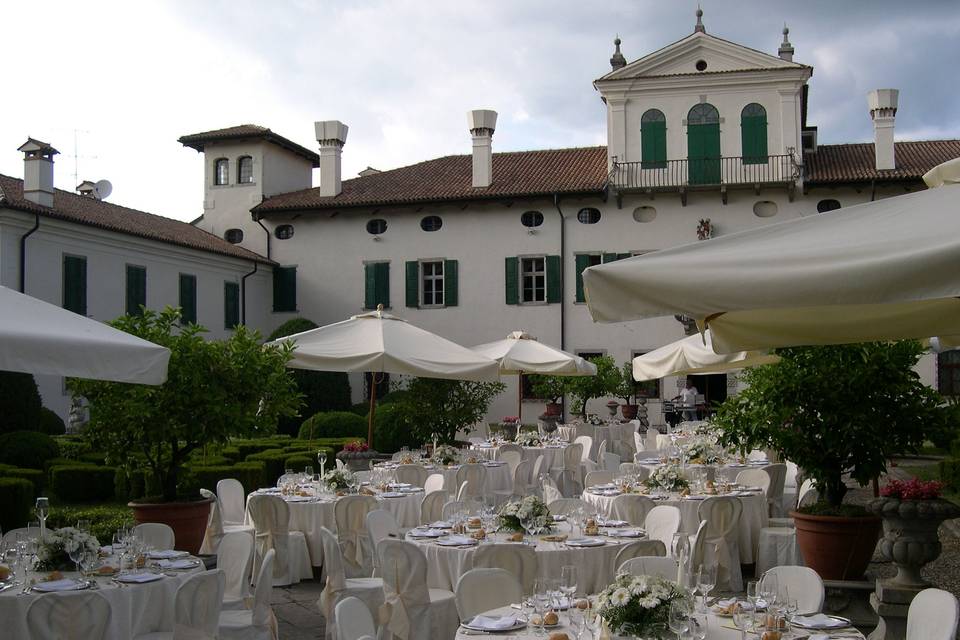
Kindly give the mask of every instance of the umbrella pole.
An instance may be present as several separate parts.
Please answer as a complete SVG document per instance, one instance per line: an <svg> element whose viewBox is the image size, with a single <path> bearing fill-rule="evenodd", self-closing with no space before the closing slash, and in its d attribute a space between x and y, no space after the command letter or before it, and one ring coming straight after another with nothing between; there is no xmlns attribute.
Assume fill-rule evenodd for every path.
<svg viewBox="0 0 960 640"><path fill-rule="evenodd" d="M376 387L378 383L376 373L371 372L369 397L368 430L367 445L372 451L373 447L373 438L376 396Z"/></svg>
<svg viewBox="0 0 960 640"><path fill-rule="evenodd" d="M520 426L522 423L522 407L523 385L523 373L521 370L518 375L518 409L517 413L518 421L518 431Z"/></svg>

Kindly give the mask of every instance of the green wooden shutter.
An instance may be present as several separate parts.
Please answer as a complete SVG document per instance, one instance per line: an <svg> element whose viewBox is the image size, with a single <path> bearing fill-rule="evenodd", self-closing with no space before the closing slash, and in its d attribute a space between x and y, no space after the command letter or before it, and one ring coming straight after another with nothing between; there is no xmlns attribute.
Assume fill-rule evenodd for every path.
<svg viewBox="0 0 960 640"><path fill-rule="evenodd" d="M619 260L632 257L632 253L618 253L616 259Z"/></svg>
<svg viewBox="0 0 960 640"><path fill-rule="evenodd" d="M505 298L506 304L511 305L519 304L519 271L518 258L514 257L507 257L505 260Z"/></svg>
<svg viewBox="0 0 960 640"><path fill-rule="evenodd" d="M384 308L390 308L389 270L390 264L386 262L375 264L375 303L373 309L378 304L382 304Z"/></svg>
<svg viewBox="0 0 960 640"><path fill-rule="evenodd" d="M458 260L444 260L444 295L445 307L458 306Z"/></svg>
<svg viewBox="0 0 960 640"><path fill-rule="evenodd" d="M641 150L642 168L662 168L666 166L666 123L662 121L642 122L641 129Z"/></svg>
<svg viewBox="0 0 960 640"><path fill-rule="evenodd" d="M225 329L233 329L240 323L240 315L239 311L240 303L240 291L239 284L234 282L224 282L224 325Z"/></svg>
<svg viewBox="0 0 960 640"><path fill-rule="evenodd" d="M585 298L583 288L582 272L590 266L590 256L585 254L576 254L575 259L576 285L575 290L575 298L576 302L585 302Z"/></svg>
<svg viewBox="0 0 960 640"><path fill-rule="evenodd" d="M364 309L376 309L375 273L374 264L364 264L364 271L365 294Z"/></svg>
<svg viewBox="0 0 960 640"><path fill-rule="evenodd" d="M602 253L602 263L607 263L612 262L617 260L617 253Z"/></svg>
<svg viewBox="0 0 960 640"><path fill-rule="evenodd" d="M765 116L742 116L741 121L742 153L744 164L765 164L767 160L767 124Z"/></svg>
<svg viewBox="0 0 960 640"><path fill-rule="evenodd" d="M146 269L138 266L126 265L126 314L131 316L140 315L142 312L141 306L146 306Z"/></svg>
<svg viewBox="0 0 960 640"><path fill-rule="evenodd" d="M406 287L405 296L406 306L415 308L419 306L419 263L416 261L407 261L405 264L405 276Z"/></svg>
<svg viewBox="0 0 960 640"><path fill-rule="evenodd" d="M547 297L547 303L557 303L561 302L562 296L562 284L561 261L560 256L546 256Z"/></svg>
<svg viewBox="0 0 960 640"><path fill-rule="evenodd" d="M273 312L292 312L297 310L296 279L296 267L275 267L273 271Z"/></svg>
<svg viewBox="0 0 960 640"><path fill-rule="evenodd" d="M197 320L197 303L196 276L187 274L179 274L179 305L181 309L181 324L187 324L191 323L196 324Z"/></svg>
<svg viewBox="0 0 960 640"><path fill-rule="evenodd" d="M87 286L86 267L86 258L77 256L63 256L63 308L81 315L86 315L87 311L86 290Z"/></svg>

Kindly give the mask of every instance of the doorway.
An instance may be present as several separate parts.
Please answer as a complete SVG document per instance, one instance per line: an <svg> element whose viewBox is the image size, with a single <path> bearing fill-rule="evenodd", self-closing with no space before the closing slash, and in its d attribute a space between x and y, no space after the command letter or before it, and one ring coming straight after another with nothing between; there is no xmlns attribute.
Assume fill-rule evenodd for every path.
<svg viewBox="0 0 960 640"><path fill-rule="evenodd" d="M688 176L690 185L713 184L719 184L721 180L720 123L718 110L710 103L701 103L696 105L689 111L687 121L688 151Z"/></svg>
<svg viewBox="0 0 960 640"><path fill-rule="evenodd" d="M725 401L727 397L727 374L721 373L719 374L714 374L692 375L688 376L700 394L704 394L704 404L703 408L700 412L703 419L713 414L719 404Z"/></svg>

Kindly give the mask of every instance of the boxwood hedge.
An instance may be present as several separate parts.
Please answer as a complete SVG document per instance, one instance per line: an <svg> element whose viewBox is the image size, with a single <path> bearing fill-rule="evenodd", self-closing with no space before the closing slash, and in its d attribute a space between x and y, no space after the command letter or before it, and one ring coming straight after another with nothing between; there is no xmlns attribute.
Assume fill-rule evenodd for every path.
<svg viewBox="0 0 960 640"><path fill-rule="evenodd" d="M0 526L5 531L24 526L30 518L35 496L34 491L34 485L28 480L20 478L0 478Z"/></svg>

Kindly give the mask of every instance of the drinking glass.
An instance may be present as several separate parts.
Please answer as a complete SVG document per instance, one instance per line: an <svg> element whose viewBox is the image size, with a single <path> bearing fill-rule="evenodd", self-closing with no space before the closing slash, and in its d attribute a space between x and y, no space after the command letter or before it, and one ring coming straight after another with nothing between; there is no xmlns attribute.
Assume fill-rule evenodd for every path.
<svg viewBox="0 0 960 640"><path fill-rule="evenodd" d="M327 460L327 455L326 450L322 449L318 451L317 458L319 464L321 469L321 475L325 474L324 473L326 460Z"/></svg>
<svg viewBox="0 0 960 640"><path fill-rule="evenodd" d="M698 574L697 584L703 600L703 608L706 610L708 594L716 586L717 576L717 564L702 564L699 569Z"/></svg>
<svg viewBox="0 0 960 640"><path fill-rule="evenodd" d="M776 575L768 572L761 577L759 588L759 593L763 600L767 608L774 607L777 601L779 587L778 580Z"/></svg>
<svg viewBox="0 0 960 640"><path fill-rule="evenodd" d="M307 478L311 478L314 474L313 466L311 465L307 465L304 469L304 474Z"/></svg>
<svg viewBox="0 0 960 640"><path fill-rule="evenodd" d="M89 533L91 525L91 521L87 519L81 519L77 521L77 529L82 532Z"/></svg>
<svg viewBox="0 0 960 640"><path fill-rule="evenodd" d="M752 631L754 626L754 609L745 607L738 603L733 607L733 622L736 628L741 631L741 640L746 640L747 636L747 631Z"/></svg>
<svg viewBox="0 0 960 640"><path fill-rule="evenodd" d="M538 635L546 635L545 625L544 617L551 607L551 600L549 580L538 578L534 584L533 603L535 612L540 618L540 622L538 630Z"/></svg>
<svg viewBox="0 0 960 640"><path fill-rule="evenodd" d="M74 562L77 573L80 573L80 560L83 556L84 552L84 548L80 545L76 545L75 547L68 549L68 553L70 560Z"/></svg>
<svg viewBox="0 0 960 640"><path fill-rule="evenodd" d="M561 568L560 591L567 597L567 606L572 607L574 596L578 588L578 568L574 565L566 565Z"/></svg>
<svg viewBox="0 0 960 640"><path fill-rule="evenodd" d="M688 631L690 626L689 617L690 619L690 612L686 602L682 600L674 600L670 605L668 616L668 622L670 630L676 634L678 640L680 640L680 636Z"/></svg>

